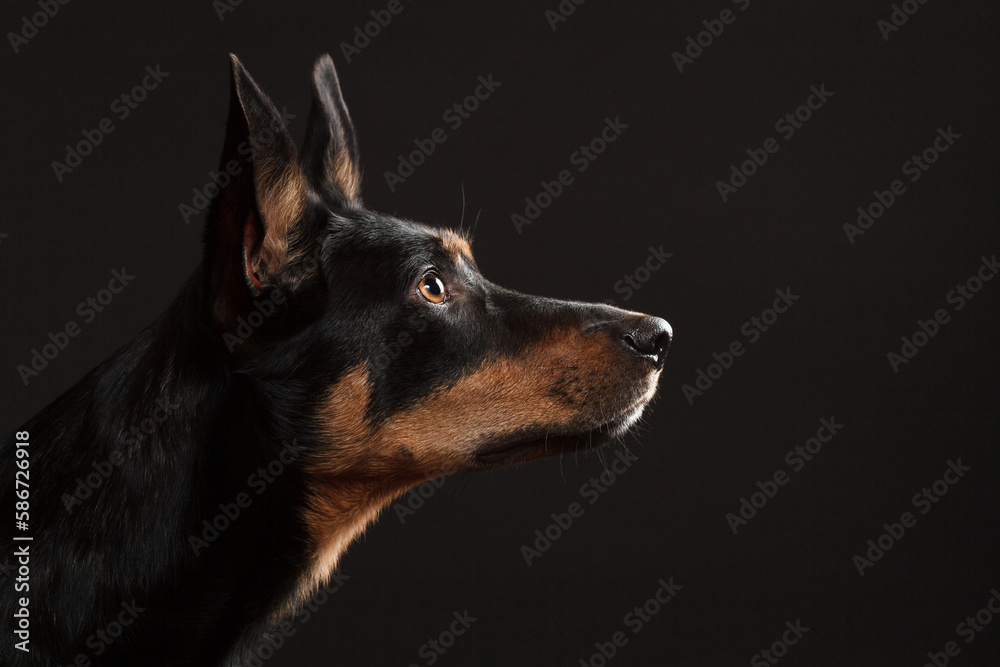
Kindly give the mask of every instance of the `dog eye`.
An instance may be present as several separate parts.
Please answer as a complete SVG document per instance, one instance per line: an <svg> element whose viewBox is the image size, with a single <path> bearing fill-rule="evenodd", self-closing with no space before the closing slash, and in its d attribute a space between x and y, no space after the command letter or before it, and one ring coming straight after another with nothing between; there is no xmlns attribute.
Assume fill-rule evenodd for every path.
<svg viewBox="0 0 1000 667"><path fill-rule="evenodd" d="M423 297L432 304L440 304L444 302L447 296L444 285L440 278L434 273L430 273L422 278L418 286L418 290Z"/></svg>

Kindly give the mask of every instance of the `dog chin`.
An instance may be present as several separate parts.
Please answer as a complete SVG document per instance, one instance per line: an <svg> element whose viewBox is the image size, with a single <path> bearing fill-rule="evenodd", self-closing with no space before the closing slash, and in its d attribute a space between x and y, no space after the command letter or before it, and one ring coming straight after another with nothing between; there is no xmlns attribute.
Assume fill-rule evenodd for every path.
<svg viewBox="0 0 1000 667"><path fill-rule="evenodd" d="M576 430L568 430L564 428L541 429L511 434L497 438L476 448L473 457L473 468L489 468L515 464L563 453L599 448L623 436L640 418L655 393L656 383L654 378L650 387L634 405L622 411L614 418L594 426L582 426Z"/></svg>

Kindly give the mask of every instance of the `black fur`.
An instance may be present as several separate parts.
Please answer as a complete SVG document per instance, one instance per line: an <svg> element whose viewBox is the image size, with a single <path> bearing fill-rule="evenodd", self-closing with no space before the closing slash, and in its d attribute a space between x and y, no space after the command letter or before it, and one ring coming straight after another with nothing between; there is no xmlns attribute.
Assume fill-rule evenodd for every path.
<svg viewBox="0 0 1000 667"><path fill-rule="evenodd" d="M8 579L0 591L0 661L5 665L241 665L243 650L285 604L309 564L312 546L303 516L309 464L337 453L322 429L323 398L347 370L366 363L373 392L366 412L376 425L494 359L519 352L561 328L608 336L621 350L620 368L588 370L586 358L566 370L561 391L584 412L612 414L616 399L575 392L571 386L589 381L587 372L625 387L638 384L665 355L669 329L652 342L628 342L642 316L600 305L573 303L520 295L491 284L467 261L444 249L438 230L364 209L357 193L344 186L358 162L357 143L332 63L327 56L316 65L315 99L301 161L271 104L234 57L232 103L221 165L236 159L242 170L214 201L206 226L204 262L165 314L23 426L31 441L30 654L15 650L11 622L19 596ZM307 186L287 240L288 258L267 254L265 212L289 165L300 165ZM283 455L291 461L215 540L196 550L190 539L248 488L248 478ZM567 446L587 445L614 430L595 417L565 431L543 434ZM0 508L15 506L13 433L0 444ZM449 308L433 308L413 288L432 267L452 294ZM468 467L518 460L518 453L490 458L494 443L480 442ZM16 564L9 515L0 532L0 563ZM109 645L96 634L125 613L136 616ZM73 497L81 479L101 479L87 498ZM529 444L540 436L528 426L511 437ZM260 325L247 328L249 315L263 310ZM405 334L408 343L395 349L384 344ZM274 139L263 142L262 131L271 128Z"/></svg>

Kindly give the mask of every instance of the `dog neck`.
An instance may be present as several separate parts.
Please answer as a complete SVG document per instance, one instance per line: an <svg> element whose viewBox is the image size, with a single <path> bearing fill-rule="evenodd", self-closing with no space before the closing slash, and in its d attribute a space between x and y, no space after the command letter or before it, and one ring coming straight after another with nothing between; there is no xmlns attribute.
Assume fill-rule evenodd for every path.
<svg viewBox="0 0 1000 667"><path fill-rule="evenodd" d="M308 507L303 515L312 541L309 565L303 573L289 602L282 612L305 602L335 573L346 550L378 517L381 511L396 498L414 485L412 480L404 480L393 476L386 479L361 478L348 476L314 479Z"/></svg>

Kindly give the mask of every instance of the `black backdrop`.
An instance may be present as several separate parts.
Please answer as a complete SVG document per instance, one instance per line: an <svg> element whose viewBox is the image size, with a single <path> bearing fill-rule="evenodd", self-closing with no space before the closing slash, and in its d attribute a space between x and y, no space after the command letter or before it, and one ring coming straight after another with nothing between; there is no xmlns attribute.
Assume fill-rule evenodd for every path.
<svg viewBox="0 0 1000 667"><path fill-rule="evenodd" d="M32 0L10 0L0 15L0 29L30 36L0 45L3 100L0 263L3 306L0 429L12 430L164 310L199 258L202 214L182 215L217 164L228 102L228 51L236 52L264 89L291 113L290 130L301 139L308 110L310 65L320 52L332 53L360 135L367 204L376 209L449 226L477 218L475 250L483 272L498 283L531 293L617 303L668 318L676 335L654 408L626 444L637 459L602 493L580 488L605 468L598 455L550 460L506 471L450 477L411 515L392 507L342 561L347 580L265 662L271 665L602 665L798 665L925 665L988 665L1000 657L1000 621L987 626L992 591L1000 586L997 492L997 280L981 282L997 252L997 17L995 2L771 3L755 0L670 3L563 1L566 21L552 19L558 0L485 4L402 0L388 24L348 61L341 46L388 6L385 2L118 3L111 7L71 0L36 31L23 26L40 7ZM16 369L71 320L82 329L26 386ZM383 176L439 126L448 139L392 192ZM115 128L60 182L51 165L108 117ZM520 234L511 218L566 168L575 178ZM491 75L501 85L455 130L441 115ZM136 278L100 312L85 317L76 305L99 292L122 266ZM628 126L584 171L574 152L599 136L608 118ZM168 74L128 113L116 100L158 66ZM537 539L575 501L584 512L550 544ZM823 419L843 426L810 460L788 451L812 446ZM460 637L439 636L466 610L475 620ZM673 583L674 598L635 614L662 585ZM894 201L861 230L857 208ZM774 322L775 290L799 297ZM730 361L724 352L738 340L745 351ZM522 545L540 549L529 567ZM738 186L723 199L718 180Z"/></svg>

